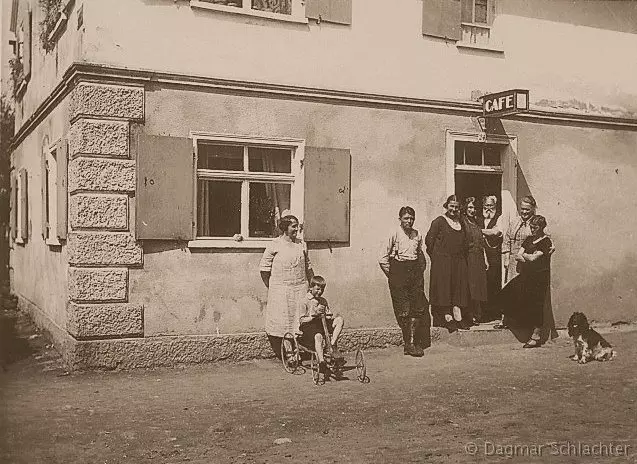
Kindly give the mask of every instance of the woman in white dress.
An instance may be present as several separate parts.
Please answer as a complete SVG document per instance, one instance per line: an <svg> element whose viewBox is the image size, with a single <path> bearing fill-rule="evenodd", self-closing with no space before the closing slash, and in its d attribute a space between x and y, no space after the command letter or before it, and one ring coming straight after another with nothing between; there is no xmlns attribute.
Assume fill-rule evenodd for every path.
<svg viewBox="0 0 637 464"><path fill-rule="evenodd" d="M281 218L278 225L283 234L271 241L264 251L259 267L262 279L268 290L268 299L265 314L265 330L277 355L281 354L277 347L285 333L298 333L299 325L299 307L308 290L308 281L313 275L311 264L308 256L306 243L297 238L299 227L299 220L294 216L288 215Z"/></svg>

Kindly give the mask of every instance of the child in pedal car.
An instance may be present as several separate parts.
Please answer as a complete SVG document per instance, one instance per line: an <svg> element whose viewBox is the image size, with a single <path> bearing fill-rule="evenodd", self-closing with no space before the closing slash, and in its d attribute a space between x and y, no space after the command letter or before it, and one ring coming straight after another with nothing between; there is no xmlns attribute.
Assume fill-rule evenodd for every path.
<svg viewBox="0 0 637 464"><path fill-rule="evenodd" d="M302 333L301 343L305 346L316 351L319 362L319 372L327 374L329 370L325 361L323 349L324 336L329 342L332 349L332 356L337 364L344 364L344 358L337 348L337 342L345 321L342 316L333 314L330 309L327 300L322 295L326 286L326 282L324 278L320 276L315 276L311 278L307 295L300 304L300 329ZM325 314L327 328L329 333L325 334L321 318L321 314Z"/></svg>

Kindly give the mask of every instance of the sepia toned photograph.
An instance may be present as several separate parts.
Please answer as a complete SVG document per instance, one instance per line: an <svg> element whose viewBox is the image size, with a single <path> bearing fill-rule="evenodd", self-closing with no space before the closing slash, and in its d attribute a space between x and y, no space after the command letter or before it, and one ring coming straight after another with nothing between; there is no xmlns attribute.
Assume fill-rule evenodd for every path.
<svg viewBox="0 0 637 464"><path fill-rule="evenodd" d="M637 463L637 0L0 0L0 464L195 463L199 464L416 463Z"/></svg>

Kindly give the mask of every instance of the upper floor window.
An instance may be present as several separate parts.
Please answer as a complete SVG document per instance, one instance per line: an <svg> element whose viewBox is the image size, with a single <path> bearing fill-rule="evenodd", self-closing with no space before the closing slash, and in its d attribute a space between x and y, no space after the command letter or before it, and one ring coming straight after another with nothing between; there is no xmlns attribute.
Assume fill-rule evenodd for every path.
<svg viewBox="0 0 637 464"><path fill-rule="evenodd" d="M477 48L496 51L501 51L501 47L493 36L491 27L496 13L496 0L429 0L423 3L423 34L455 41L458 47L464 47Z"/></svg>
<svg viewBox="0 0 637 464"><path fill-rule="evenodd" d="M274 19L281 19L285 20L306 22L304 3L302 0L197 0L190 3L194 6L232 13L246 14L254 16L259 16Z"/></svg>
<svg viewBox="0 0 637 464"><path fill-rule="evenodd" d="M352 23L352 0L190 0L190 6L229 13L241 14L290 22L307 23L309 18L315 19L319 22L327 22L347 25Z"/></svg>

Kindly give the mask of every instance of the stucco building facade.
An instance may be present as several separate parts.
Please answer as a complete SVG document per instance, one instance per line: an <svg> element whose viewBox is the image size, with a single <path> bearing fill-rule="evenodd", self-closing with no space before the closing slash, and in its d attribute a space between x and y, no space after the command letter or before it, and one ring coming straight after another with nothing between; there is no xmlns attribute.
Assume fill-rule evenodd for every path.
<svg viewBox="0 0 637 464"><path fill-rule="evenodd" d="M46 35L48 52L39 40L43 10L37 1L20 0L12 27L26 71L16 96L16 132L12 156L11 285L20 302L52 336L69 364L76 368L140 367L266 356L271 352L262 329L267 292L259 277L258 262L278 216L288 211L300 217L316 271L327 278L329 302L347 316L348 341L376 347L397 341L386 280L377 265L381 244L403 204L417 209L416 227L424 233L448 194L498 193L505 217L514 216L517 201L529 192L535 196L555 243L552 290L555 319L562 326L572 311L583 309L597 322L637 319L635 234L637 118L637 8L630 2L505 1L407 0L298 0L271 2L96 0L67 1ZM530 90L529 112L483 123L478 95L512 88Z"/></svg>

